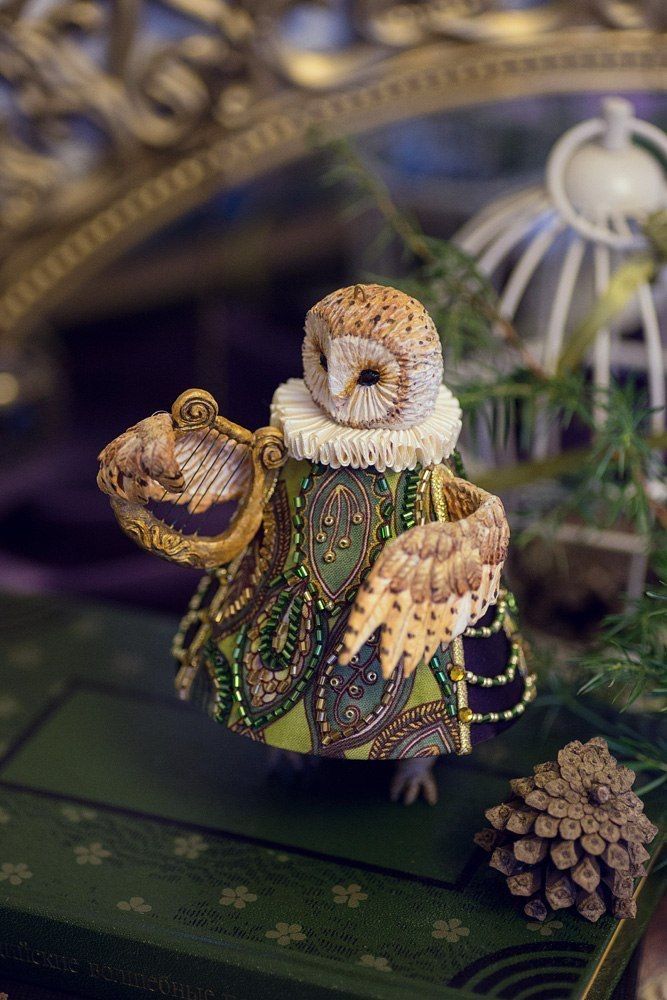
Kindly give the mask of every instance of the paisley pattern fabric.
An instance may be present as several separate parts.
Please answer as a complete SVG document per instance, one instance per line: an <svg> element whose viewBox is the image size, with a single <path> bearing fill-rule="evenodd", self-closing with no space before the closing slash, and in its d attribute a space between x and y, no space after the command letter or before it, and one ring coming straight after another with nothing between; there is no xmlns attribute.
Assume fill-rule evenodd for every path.
<svg viewBox="0 0 667 1000"><path fill-rule="evenodd" d="M400 665L389 680L383 680L379 658L379 631L372 636L345 668L338 661L349 612L357 591L386 543L412 526L434 518L428 487L431 469L381 473L374 469L336 469L291 458L282 469L259 534L236 564L212 575L204 595L206 638L198 652L197 679L190 692L216 720L253 739L286 749L327 756L363 759L386 759L462 752L456 694L448 675L450 649L441 647L429 664L422 662L409 678L404 677ZM503 670L509 647L495 644L490 673Z"/></svg>

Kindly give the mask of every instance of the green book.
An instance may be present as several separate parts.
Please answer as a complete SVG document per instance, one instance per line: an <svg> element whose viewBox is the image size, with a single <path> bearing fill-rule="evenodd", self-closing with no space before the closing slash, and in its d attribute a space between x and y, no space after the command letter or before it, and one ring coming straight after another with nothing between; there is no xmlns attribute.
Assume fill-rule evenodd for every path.
<svg viewBox="0 0 667 1000"><path fill-rule="evenodd" d="M294 782L269 776L265 747L233 735L174 698L169 650L174 623L154 616L52 600L3 597L0 648L0 985L21 981L71 995L122 1000L150 995L195 1000L316 1000L333 997L411 998L609 998L660 894L658 871L638 887L639 918L620 923L607 916L592 926L570 912L553 915L542 925L527 918L471 838L485 824L483 810L507 797L507 778L529 773L534 762L549 759L567 739L590 737L578 721L562 717L548 728L536 707L503 737L479 749L472 757L444 760L438 770L440 802L434 809L421 802L407 808L387 801L391 764L325 760Z"/></svg>

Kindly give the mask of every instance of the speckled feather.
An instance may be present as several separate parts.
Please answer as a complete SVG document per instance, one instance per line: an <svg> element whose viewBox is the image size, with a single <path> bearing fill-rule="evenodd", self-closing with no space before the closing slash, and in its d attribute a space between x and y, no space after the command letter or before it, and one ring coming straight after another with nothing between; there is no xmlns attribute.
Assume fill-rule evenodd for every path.
<svg viewBox="0 0 667 1000"><path fill-rule="evenodd" d="M221 434L210 436L202 429L175 435L170 414L156 413L133 426L113 440L99 455L100 467L97 479L99 488L109 495L135 502L159 501L188 506L191 512L203 513L213 504L241 498L248 487L251 467L248 449Z"/></svg>
<svg viewBox="0 0 667 1000"><path fill-rule="evenodd" d="M349 619L341 662L346 665L378 627L384 628L380 648L383 674L388 678L403 654L403 672L408 676L423 658L427 660L432 657L441 641L447 644L482 617L497 595L501 572L509 541L509 530L502 503L499 499L460 479L452 478L446 486L448 508L453 519L447 522L437 521L414 527L388 544L377 560L368 578L361 587Z"/></svg>

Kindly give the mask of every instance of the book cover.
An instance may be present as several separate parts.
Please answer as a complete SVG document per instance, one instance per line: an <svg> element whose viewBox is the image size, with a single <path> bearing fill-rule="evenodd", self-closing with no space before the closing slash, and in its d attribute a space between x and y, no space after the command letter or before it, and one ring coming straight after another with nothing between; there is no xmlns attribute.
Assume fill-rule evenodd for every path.
<svg viewBox="0 0 667 1000"><path fill-rule="evenodd" d="M592 926L566 910L541 924L526 918L471 837L484 825L483 810L507 797L507 778L529 773L533 763L548 759L567 739L590 737L579 721L562 715L548 725L535 708L510 732L467 758L443 761L437 771L441 797L437 807L391 805L387 796L391 764L325 760L294 782L269 776L265 747L232 735L174 698L169 650L173 622L150 615L43 599L4 598L0 663L0 981L24 981L75 995L104 998L163 996L202 1000L315 1000L337 996L387 998L608 998L661 892L658 872L638 886L639 919L620 923L607 916Z"/></svg>

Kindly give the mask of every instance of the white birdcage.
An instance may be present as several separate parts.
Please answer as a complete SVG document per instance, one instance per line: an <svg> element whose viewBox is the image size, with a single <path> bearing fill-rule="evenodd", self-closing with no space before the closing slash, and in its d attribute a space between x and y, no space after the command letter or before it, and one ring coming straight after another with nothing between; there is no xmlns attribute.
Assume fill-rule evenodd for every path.
<svg viewBox="0 0 667 1000"><path fill-rule="evenodd" d="M490 277L499 290L501 315L512 321L548 373L554 372L566 339L606 288L612 273L627 257L648 247L640 225L651 213L667 207L667 186L663 164L667 156L667 135L658 127L635 117L632 105L622 98L606 98L602 117L584 121L566 132L553 147L546 166L544 184L502 196L474 216L455 237L456 243L477 260L480 270ZM588 360L596 387L606 388L612 372L639 372L645 376L652 415L652 431L659 432L665 428L665 350L661 339L659 312L667 303L667 285L660 281L643 285L609 329L599 329ZM534 456L540 457L558 446L538 419L533 445Z"/></svg>

